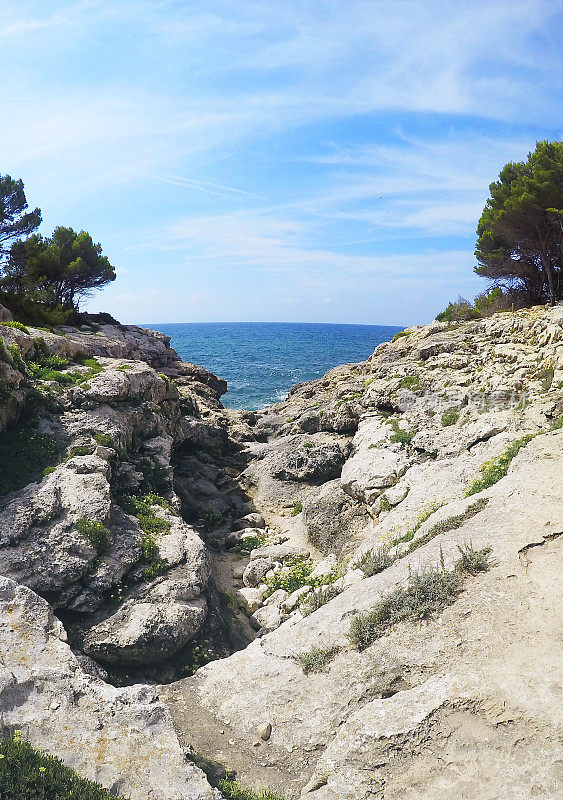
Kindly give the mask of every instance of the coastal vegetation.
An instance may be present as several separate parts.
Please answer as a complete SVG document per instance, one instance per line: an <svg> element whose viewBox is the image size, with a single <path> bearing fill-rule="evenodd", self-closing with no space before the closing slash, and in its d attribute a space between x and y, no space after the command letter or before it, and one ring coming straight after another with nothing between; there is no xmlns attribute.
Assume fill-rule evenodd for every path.
<svg viewBox="0 0 563 800"><path fill-rule="evenodd" d="M408 621L412 622L424 619L452 604L463 589L463 575L468 574L472 575L488 570L493 564L490 558L491 548L487 547L476 551L470 542L459 548L460 554L453 571L444 570L443 561L435 567L411 575L406 586L398 588L386 594L368 611L355 617L351 623L348 637L356 649L363 650L399 622Z"/></svg>
<svg viewBox="0 0 563 800"><path fill-rule="evenodd" d="M478 223L475 255L477 259L475 273L492 281L492 288L477 297L473 303L462 298L452 303L436 318L440 321L453 322L479 318L498 312L539 304L554 304L563 298L563 142L540 141L525 161L507 163L500 172L499 179L490 185L490 194Z"/></svg>
<svg viewBox="0 0 563 800"><path fill-rule="evenodd" d="M20 740L20 732L16 731L14 735L0 741L0 797L4 800L70 800L120 800L116 796L98 784L81 778L71 769L65 766L59 759L35 749L29 744Z"/></svg>
<svg viewBox="0 0 563 800"><path fill-rule="evenodd" d="M115 269L102 253L102 247L85 231L76 232L71 227L57 226L50 238L35 233L41 222L40 208L28 212L23 182L8 175L0 175L0 302L9 307L20 323L37 324L50 326L79 321L78 309L80 298L116 279Z"/></svg>

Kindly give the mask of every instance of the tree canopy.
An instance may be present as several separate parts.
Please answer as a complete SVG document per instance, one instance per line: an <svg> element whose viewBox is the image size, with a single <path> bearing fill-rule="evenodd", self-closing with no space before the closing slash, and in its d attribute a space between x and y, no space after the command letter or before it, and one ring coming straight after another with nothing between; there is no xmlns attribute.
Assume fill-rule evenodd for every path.
<svg viewBox="0 0 563 800"><path fill-rule="evenodd" d="M101 245L94 243L90 235L84 231L77 233L72 228L57 227L49 239L35 233L24 241L17 242L12 247L2 283L6 291L16 293L24 293L30 296L34 293L49 308L61 307L71 309L76 307L78 299L88 294L94 289L103 287L116 278L115 270L106 257L102 255Z"/></svg>
<svg viewBox="0 0 563 800"><path fill-rule="evenodd" d="M10 175L0 175L0 262L7 256L14 241L30 234L38 228L41 222L41 212L39 208L24 213L28 207L24 191L23 181L12 179Z"/></svg>
<svg viewBox="0 0 563 800"><path fill-rule="evenodd" d="M478 262L475 273L493 280L494 284L524 293L527 303L554 303L563 297L563 142L537 142L536 150L528 155L527 161L507 164L500 173L499 180L490 185L490 195L478 224L478 238L475 252Z"/></svg>
<svg viewBox="0 0 563 800"><path fill-rule="evenodd" d="M8 175L0 176L0 298L22 321L58 324L72 316L76 317L79 300L93 290L104 286L115 279L115 269L104 255L100 244L95 243L86 231L77 232L67 227L57 227L50 238L34 233L41 222L41 212L39 208L26 213L27 204L22 181L13 179Z"/></svg>

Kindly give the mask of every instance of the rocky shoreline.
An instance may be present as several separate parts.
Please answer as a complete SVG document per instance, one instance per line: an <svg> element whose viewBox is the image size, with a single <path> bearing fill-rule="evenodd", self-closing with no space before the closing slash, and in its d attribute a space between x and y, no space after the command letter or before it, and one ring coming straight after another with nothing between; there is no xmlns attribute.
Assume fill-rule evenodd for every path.
<svg viewBox="0 0 563 800"><path fill-rule="evenodd" d="M552 798L556 791L556 561L563 525L563 306L534 308L455 325L439 323L410 328L360 364L336 367L319 380L293 387L287 399L261 412L236 412L220 405L227 384L201 367L181 362L165 335L132 326L97 325L49 331L0 325L0 446L11 481L0 488L0 720L87 777L132 800L180 800L221 797L205 778L227 765L246 786L270 786L288 798L334 799L472 797ZM489 569L465 578L456 600L419 620L400 622L361 649L350 636L350 622L436 564L443 574L458 573L459 554L470 546L475 553L491 549ZM39 453L10 469L11 443L22 452Z"/></svg>

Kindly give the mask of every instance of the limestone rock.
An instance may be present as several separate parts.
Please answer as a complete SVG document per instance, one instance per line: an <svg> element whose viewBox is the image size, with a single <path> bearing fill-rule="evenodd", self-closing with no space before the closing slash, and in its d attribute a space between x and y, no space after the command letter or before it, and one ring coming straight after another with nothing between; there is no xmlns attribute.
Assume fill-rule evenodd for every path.
<svg viewBox="0 0 563 800"><path fill-rule="evenodd" d="M4 725L22 730L22 737L34 746L60 758L81 775L133 800L213 800L214 794L203 773L185 759L167 708L159 701L151 687L139 685L118 689L86 673L68 646L62 625L53 615L47 603L28 589L4 578L0 578L0 650L3 656L0 671L0 712Z"/></svg>

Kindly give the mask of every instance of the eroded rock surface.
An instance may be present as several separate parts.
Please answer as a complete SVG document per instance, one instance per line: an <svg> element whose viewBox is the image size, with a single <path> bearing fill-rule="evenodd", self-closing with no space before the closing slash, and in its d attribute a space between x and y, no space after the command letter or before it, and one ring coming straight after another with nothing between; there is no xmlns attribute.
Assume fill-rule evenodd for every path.
<svg viewBox="0 0 563 800"><path fill-rule="evenodd" d="M286 400L262 412L228 411L219 402L226 383L197 366L182 363L164 335L129 326L108 325L55 332L0 327L7 355L0 362L0 428L28 424L55 443L57 456L9 494L0 489L0 544L2 669L0 708L4 723L22 729L33 744L46 747L83 774L133 798L211 798L213 789L183 755L199 753L236 771L241 784L276 788L289 800L349 800L380 799L437 800L443 796L550 800L557 793L557 629L556 566L563 529L563 307L531 309L454 326L438 323L409 329L394 342L382 344L365 363L335 367L319 380L293 387ZM359 652L348 637L353 618L430 566L450 571L466 546L492 549L491 569L466 578L454 603L424 621L400 623ZM64 379L37 379L26 366L45 351L70 362L60 367ZM468 491L498 457L508 458L496 481ZM108 676L162 684L154 690L141 685L119 690L106 682ZM22 422L34 390L41 390L36 417ZM65 739L57 726L59 707L65 713Z"/></svg>

